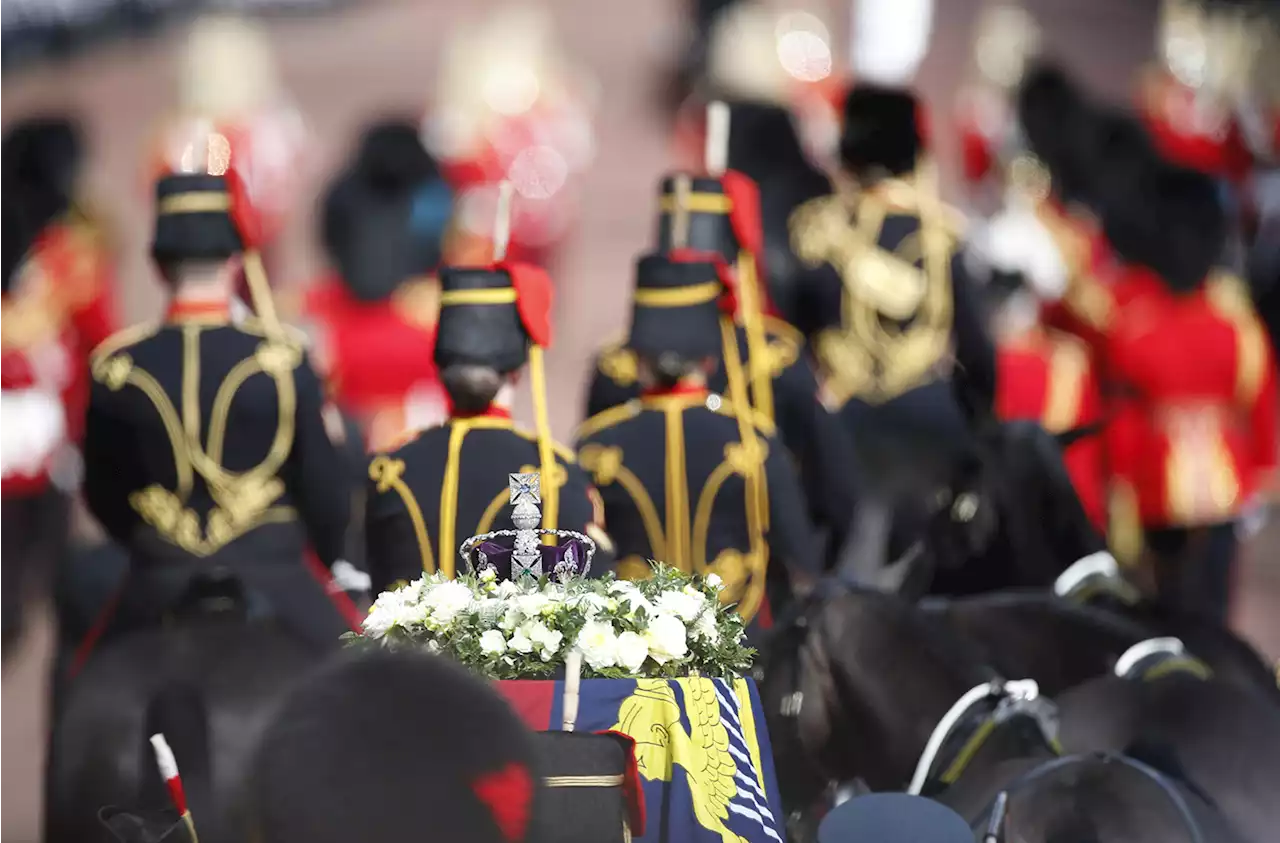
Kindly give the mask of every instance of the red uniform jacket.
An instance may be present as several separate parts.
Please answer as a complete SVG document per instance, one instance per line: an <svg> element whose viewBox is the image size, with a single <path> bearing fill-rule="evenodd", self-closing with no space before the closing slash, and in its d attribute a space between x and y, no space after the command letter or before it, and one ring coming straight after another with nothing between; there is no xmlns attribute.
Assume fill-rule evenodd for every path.
<svg viewBox="0 0 1280 843"><path fill-rule="evenodd" d="M1010 342L1002 343L997 352L997 384L996 409L998 417L1005 420L1035 420L1050 432L1055 434L1098 423L1103 415L1099 385L1093 373L1089 351L1082 341L1065 333L1035 329ZM1081 437L1065 450L1064 458L1078 496L1088 516L1101 531L1106 531L1105 485L1102 434Z"/></svg>
<svg viewBox="0 0 1280 843"><path fill-rule="evenodd" d="M447 402L438 380L433 355L439 306L439 283L434 277L406 282L388 301L363 302L355 298L338 279L327 280L308 292L305 310L316 329L315 363L327 379L332 398L362 424L369 449L380 450L390 446L408 430L430 426L448 417Z"/></svg>
<svg viewBox="0 0 1280 843"><path fill-rule="evenodd" d="M61 405L65 423L65 440L76 444L81 439L88 396L88 358L91 350L115 331L110 257L100 233L87 221L73 219L53 224L38 238L8 293L3 298L2 353L0 357L0 378L4 391L16 399L23 392L45 396ZM49 485L47 460L39 467L18 471L3 477L3 496L37 494ZM6 419L5 424L20 424L19 419Z"/></svg>
<svg viewBox="0 0 1280 843"><path fill-rule="evenodd" d="M1148 528L1185 527L1230 522L1269 479L1276 465L1277 405L1275 369L1266 332L1255 312L1246 286L1237 278L1223 272L1212 275L1198 293L1175 297L1151 273L1130 267L1111 288L1115 314L1105 335L1104 353L1118 392L1107 431L1107 448L1119 509L1112 514Z"/></svg>
<svg viewBox="0 0 1280 843"><path fill-rule="evenodd" d="M1252 159L1239 124L1230 110L1214 105L1197 105L1196 92L1165 71L1152 69L1143 75L1139 93L1139 109L1160 153L1174 162L1238 183L1248 175L1252 164Z"/></svg>

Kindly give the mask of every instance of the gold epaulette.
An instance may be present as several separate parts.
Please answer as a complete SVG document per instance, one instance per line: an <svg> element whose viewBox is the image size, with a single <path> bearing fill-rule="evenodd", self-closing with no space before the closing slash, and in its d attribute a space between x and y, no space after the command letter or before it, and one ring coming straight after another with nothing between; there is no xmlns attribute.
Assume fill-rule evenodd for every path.
<svg viewBox="0 0 1280 843"><path fill-rule="evenodd" d="M90 354L91 363L107 358L152 336L157 332L161 323L155 322L147 322L134 325L121 329L105 339L94 348Z"/></svg>
<svg viewBox="0 0 1280 843"><path fill-rule="evenodd" d="M580 440L617 425L638 415L641 408L638 401L631 401L605 410L587 419L581 423L575 434L575 439Z"/></svg>

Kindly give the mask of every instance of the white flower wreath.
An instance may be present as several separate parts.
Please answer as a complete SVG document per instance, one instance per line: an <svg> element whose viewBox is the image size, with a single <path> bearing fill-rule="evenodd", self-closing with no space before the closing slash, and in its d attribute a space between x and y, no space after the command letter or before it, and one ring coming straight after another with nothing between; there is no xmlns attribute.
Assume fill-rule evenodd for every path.
<svg viewBox="0 0 1280 843"><path fill-rule="evenodd" d="M718 576L691 576L659 563L653 563L653 577L637 581L574 578L564 582L532 577L500 582L492 569L450 580L436 573L378 597L364 623L362 634L349 634L348 641L391 647L419 647L448 655L478 672L495 679L538 678L554 675L573 649L582 653L585 676L619 678L679 676L695 671L708 676L737 676L749 670L755 652L743 644L745 626L737 612L720 601L721 583Z"/></svg>

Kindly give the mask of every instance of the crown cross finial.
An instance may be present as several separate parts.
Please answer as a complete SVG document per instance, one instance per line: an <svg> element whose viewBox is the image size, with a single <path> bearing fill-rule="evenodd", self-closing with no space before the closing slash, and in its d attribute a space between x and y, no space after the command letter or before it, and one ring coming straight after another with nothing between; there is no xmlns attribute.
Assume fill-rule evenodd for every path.
<svg viewBox="0 0 1280 843"><path fill-rule="evenodd" d="M540 501L540 477L538 473L514 473L509 475L510 502L514 505L512 520L517 529L512 556L512 579L525 575L542 576L542 559L538 528L541 522L541 514L537 505Z"/></svg>

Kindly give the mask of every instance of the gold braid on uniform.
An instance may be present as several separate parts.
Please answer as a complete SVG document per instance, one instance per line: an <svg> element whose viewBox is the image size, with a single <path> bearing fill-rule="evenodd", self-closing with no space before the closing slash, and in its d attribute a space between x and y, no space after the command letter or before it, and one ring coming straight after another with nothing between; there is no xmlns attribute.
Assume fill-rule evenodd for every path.
<svg viewBox="0 0 1280 843"><path fill-rule="evenodd" d="M130 495L129 504L159 535L193 555L208 556L261 524L294 521L297 513L290 507L273 505L286 491L278 473L292 450L295 433L297 395L293 371L301 363L303 352L299 346L267 337L250 357L235 365L216 391L208 434L208 451L201 444L199 396L201 323L182 324L183 342L181 408L176 408L158 381L135 363L125 348L137 331L129 332L125 342L109 340L92 355L91 372L95 380L114 392L131 385L143 393L156 409L172 446L177 482L176 491L154 483ZM231 404L240 387L252 375L261 373L275 380L279 407L277 429L266 456L258 465L242 473L231 472L220 463ZM202 528L198 515L187 506L197 476L204 480L215 503Z"/></svg>
<svg viewBox="0 0 1280 843"><path fill-rule="evenodd" d="M426 523L420 506L412 491L404 481L405 461L401 460L379 455L370 462L369 477L375 484L376 493L384 494L390 490L395 490L402 500L415 532L421 554L423 571L428 574L434 573L436 569Z"/></svg>
<svg viewBox="0 0 1280 843"><path fill-rule="evenodd" d="M854 396L876 404L890 400L929 381L948 348L953 316L952 280L949 273L956 229L928 186L890 180L859 197L851 225L849 200L840 194L813 199L796 209L788 221L792 246L800 260L812 268L827 263L838 273L844 286L841 326L821 332L814 343L828 405L841 406ZM884 221L892 209L917 213L920 227L889 252L878 244Z"/></svg>

